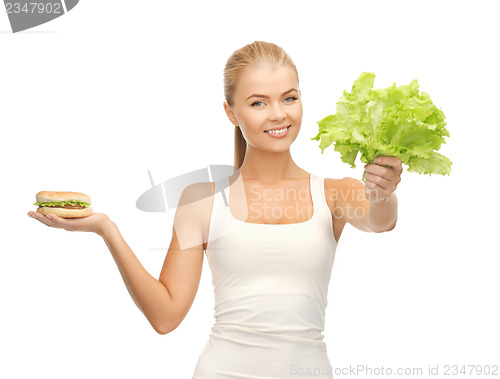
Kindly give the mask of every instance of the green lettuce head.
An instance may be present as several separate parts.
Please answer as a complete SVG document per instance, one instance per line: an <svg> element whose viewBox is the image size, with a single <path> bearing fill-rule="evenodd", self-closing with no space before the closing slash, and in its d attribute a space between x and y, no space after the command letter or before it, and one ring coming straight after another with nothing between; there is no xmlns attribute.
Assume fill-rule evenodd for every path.
<svg viewBox="0 0 500 379"><path fill-rule="evenodd" d="M371 164L377 156L395 156L408 166L408 171L423 174L431 174L450 175L452 162L446 157L436 152L444 142L444 136L449 137L443 112L434 105L427 93L423 92L419 94L419 85L416 79L409 84L396 87L395 82L392 87L381 89L373 89L375 74L364 71L353 84L351 93L344 92L336 107L336 114L328 116L318 121L319 132L312 140L320 140L319 146L323 153L325 148L334 143L334 149L340 153L342 161L356 167L354 162L359 152L362 163Z"/></svg>

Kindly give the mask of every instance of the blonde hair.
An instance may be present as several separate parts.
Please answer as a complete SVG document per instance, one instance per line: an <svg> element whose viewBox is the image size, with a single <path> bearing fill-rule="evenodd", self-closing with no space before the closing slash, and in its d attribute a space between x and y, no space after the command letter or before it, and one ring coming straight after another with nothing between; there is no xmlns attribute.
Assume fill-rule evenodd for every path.
<svg viewBox="0 0 500 379"><path fill-rule="evenodd" d="M297 82L299 81L298 74L296 67L289 55L279 46L273 43L261 41L255 41L235 51L234 51L227 61L224 70L224 93L225 99L231 107L234 103L234 96L238 82L238 80L245 71L259 66L263 64L268 64L274 69L286 65L290 66L294 71L297 78ZM235 147L234 156L234 162L235 170L239 169L243 163L246 151L246 142L239 126L235 126L234 143Z"/></svg>

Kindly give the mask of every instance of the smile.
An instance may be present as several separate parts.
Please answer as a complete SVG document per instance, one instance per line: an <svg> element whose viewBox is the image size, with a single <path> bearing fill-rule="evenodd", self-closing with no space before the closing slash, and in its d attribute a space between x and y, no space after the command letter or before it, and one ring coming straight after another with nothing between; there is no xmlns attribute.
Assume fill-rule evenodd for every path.
<svg viewBox="0 0 500 379"><path fill-rule="evenodd" d="M272 130L265 131L263 131L269 135L269 136L274 137L278 137L278 138L286 136L288 133L288 129L292 126L290 125L285 128L279 130L275 130L271 131Z"/></svg>

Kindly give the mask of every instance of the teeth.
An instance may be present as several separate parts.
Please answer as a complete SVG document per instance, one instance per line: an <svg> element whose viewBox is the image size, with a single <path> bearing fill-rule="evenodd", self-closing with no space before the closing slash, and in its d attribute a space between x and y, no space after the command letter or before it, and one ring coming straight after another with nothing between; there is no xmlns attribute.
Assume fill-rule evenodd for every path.
<svg viewBox="0 0 500 379"><path fill-rule="evenodd" d="M266 131L269 133L276 134L280 134L284 133L287 129L288 127L285 128L280 130L274 131Z"/></svg>

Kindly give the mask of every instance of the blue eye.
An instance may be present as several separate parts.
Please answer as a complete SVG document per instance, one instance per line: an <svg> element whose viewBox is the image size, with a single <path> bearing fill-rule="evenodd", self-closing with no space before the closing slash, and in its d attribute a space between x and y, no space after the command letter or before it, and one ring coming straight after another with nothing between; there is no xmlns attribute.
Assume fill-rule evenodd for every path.
<svg viewBox="0 0 500 379"><path fill-rule="evenodd" d="M295 97L288 97L284 100L291 99L293 100L291 101L290 102L297 100L297 98ZM257 101L253 103L252 102L251 106L255 106L255 104L262 103L262 101Z"/></svg>

